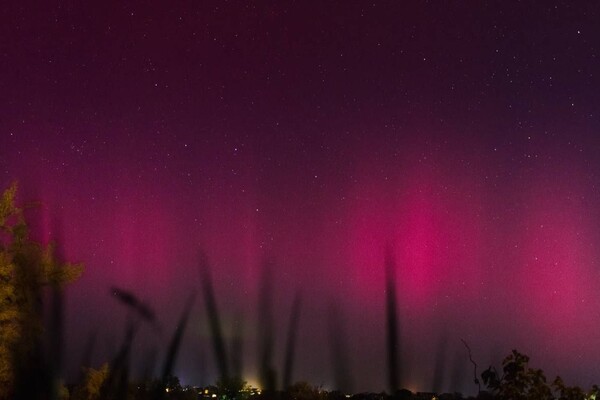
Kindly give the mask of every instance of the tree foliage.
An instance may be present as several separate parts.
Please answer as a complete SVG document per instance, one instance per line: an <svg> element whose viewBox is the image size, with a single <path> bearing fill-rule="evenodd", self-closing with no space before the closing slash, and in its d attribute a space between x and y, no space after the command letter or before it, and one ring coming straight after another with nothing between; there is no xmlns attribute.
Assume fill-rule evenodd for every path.
<svg viewBox="0 0 600 400"><path fill-rule="evenodd" d="M514 349L511 354L504 359L502 364L503 374L500 376L494 368L490 367L482 373L482 377L483 381L494 395L501 400L582 400L595 399L599 389L595 384L587 394L583 389L575 386L573 387L566 386L559 376L550 384L542 370L528 367L529 357L520 353Z"/></svg>
<svg viewBox="0 0 600 400"><path fill-rule="evenodd" d="M240 377L229 377L225 378L221 377L216 382L217 391L220 395L220 399L232 399L243 400L248 397L248 391L250 387L248 383Z"/></svg>
<svg viewBox="0 0 600 400"><path fill-rule="evenodd" d="M82 271L82 266L64 263L56 258L53 245L44 246L30 239L29 232L22 208L18 207L15 202L18 186L14 184L2 193L0 200L0 398L9 397L14 387L16 376L23 363L29 358L43 331L42 316L42 288L50 286L59 290L66 284L78 278Z"/></svg>
<svg viewBox="0 0 600 400"><path fill-rule="evenodd" d="M103 387L109 374L109 368L108 363L104 363L99 369L87 368L86 370L86 374L81 386L77 387L73 395L73 400L96 400L100 399Z"/></svg>

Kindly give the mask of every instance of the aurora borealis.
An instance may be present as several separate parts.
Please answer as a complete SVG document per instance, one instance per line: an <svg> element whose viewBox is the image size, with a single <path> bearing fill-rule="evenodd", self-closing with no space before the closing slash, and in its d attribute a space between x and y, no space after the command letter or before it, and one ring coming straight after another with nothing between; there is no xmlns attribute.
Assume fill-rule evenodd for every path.
<svg viewBox="0 0 600 400"><path fill-rule="evenodd" d="M461 338L469 343L482 370L516 348L532 357L533 364L580 386L599 382L600 294L596 288L600 275L600 101L599 6L591 2L497 2L458 4L447 2L206 2L169 4L139 2L45 5L8 4L0 6L0 183L20 182L21 201L41 200L42 206L28 212L41 241L58 240L67 259L85 263L85 274L67 293L69 372L75 372L89 334L98 333L94 361L102 362L113 352L123 332L127 312L108 295L111 285L131 290L155 308L167 336L191 291L201 289L197 267L199 251L207 253L226 328L244 319L246 374L253 380L258 296L262 264L272 262L275 301L276 365L280 365L293 294L301 288L303 297L294 379L334 386L327 328L332 307L338 309L355 390L385 390L385 250L388 245L395 254L404 387L429 391L436 359L445 361L444 390L473 393L472 374ZM197 301L176 372L186 384L212 383L216 376L203 306ZM148 328L136 344L138 366L148 349L166 339Z"/></svg>

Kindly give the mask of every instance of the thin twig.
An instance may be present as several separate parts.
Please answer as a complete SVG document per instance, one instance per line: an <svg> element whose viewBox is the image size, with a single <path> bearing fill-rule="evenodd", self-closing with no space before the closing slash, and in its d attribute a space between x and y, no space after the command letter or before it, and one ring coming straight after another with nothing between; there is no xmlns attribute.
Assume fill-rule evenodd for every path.
<svg viewBox="0 0 600 400"><path fill-rule="evenodd" d="M467 348L470 362L473 364L474 368L474 383L477 384L478 388L478 395L481 391L481 387L480 382L477 376L477 365L475 361L473 359L471 350L469 346L465 340L461 338L461 340L465 346Z"/></svg>

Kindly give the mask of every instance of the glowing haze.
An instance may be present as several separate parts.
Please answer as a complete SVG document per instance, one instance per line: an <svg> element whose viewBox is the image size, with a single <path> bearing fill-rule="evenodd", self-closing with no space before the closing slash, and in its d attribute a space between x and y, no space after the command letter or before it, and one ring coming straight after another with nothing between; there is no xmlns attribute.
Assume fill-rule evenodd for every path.
<svg viewBox="0 0 600 400"><path fill-rule="evenodd" d="M211 263L225 327L244 320L246 375L254 380L258 297L263 263L272 262L279 366L294 292L302 289L303 303L294 379L334 387L328 316L333 308L341 316L340 333L345 338L353 389L379 391L385 388L385 309L384 256L387 245L395 255L401 337L402 385L411 389L474 392L472 373L461 338L469 343L481 367L497 363L514 347L531 356L534 364L575 384L600 382L595 366L600 356L600 295L596 287L600 277L599 106L598 8L551 2L510 5L502 3L468 8L457 5L371 3L363 5L263 2L243 6L209 1L198 5L153 7L140 3L31 9L18 5L2 7L4 44L0 56L0 170L3 187L18 179L22 201L41 200L42 207L29 213L38 238L60 241L65 258L86 263L85 276L68 291L69 373L75 374L89 336L96 331L95 364L109 358L122 337L127 314L109 294L111 285L132 290L156 309L163 333L147 330L135 345L140 371L151 349L168 337L189 293L200 288L199 251L205 251ZM203 305L198 301L176 372L186 384L214 382L216 373ZM434 382L434 365L444 364L443 382Z"/></svg>

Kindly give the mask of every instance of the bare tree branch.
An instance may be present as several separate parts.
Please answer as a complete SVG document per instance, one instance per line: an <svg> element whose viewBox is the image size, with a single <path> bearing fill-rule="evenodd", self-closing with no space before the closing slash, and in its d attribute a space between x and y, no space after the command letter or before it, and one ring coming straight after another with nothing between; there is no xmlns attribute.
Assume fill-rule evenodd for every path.
<svg viewBox="0 0 600 400"><path fill-rule="evenodd" d="M474 372L474 382L478 387L478 395L481 391L481 387L480 382L477 376L477 365L475 361L473 359L471 350L469 346L465 340L461 338L461 340L465 346L467 348L470 362L473 364L474 369L473 374Z"/></svg>

